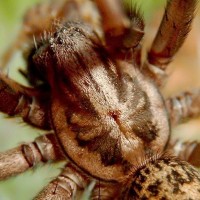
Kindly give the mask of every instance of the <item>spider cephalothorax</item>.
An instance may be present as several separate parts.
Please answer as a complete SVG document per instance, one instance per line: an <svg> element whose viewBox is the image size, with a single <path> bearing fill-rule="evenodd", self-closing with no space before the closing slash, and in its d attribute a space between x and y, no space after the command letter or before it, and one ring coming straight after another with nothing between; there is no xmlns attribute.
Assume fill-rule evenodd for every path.
<svg viewBox="0 0 200 200"><path fill-rule="evenodd" d="M51 113L54 128L68 156L81 167L91 174L102 179L112 180L116 180L123 176L131 166L135 163L137 158L151 152L156 152L165 148L169 135L169 127L167 115L164 103L158 91L153 83L149 80L144 78L138 69L134 69L132 65L122 61L114 60L109 55L104 49L101 42L91 28L84 24L71 22L58 29L52 37L38 48L32 58L32 67L36 67L41 70L50 86L50 92L53 100L51 103ZM59 121L62 121L62 129L60 125Z"/></svg>
<svg viewBox="0 0 200 200"><path fill-rule="evenodd" d="M200 175L191 165L163 152L171 147L172 154L179 156L180 152L175 152L175 145L170 140L170 122L175 123L188 116L195 116L199 114L200 92L195 90L180 97L164 100L159 91L159 87L166 77L165 68L181 45L190 28L196 4L196 0L188 1L168 1L167 8L158 33L146 60L143 65L140 58L141 50L141 42L144 27L142 19L139 13L133 10L124 11L120 1L95 1L96 5L89 0L79 1L62 1L63 6L58 7L60 23L55 26L51 27L51 33L42 40L37 42L26 58L28 66L26 76L29 83L35 88L26 88L12 81L4 75L0 75L0 110L10 115L21 115L25 121L39 128L52 130L54 133L41 136L31 143L22 145L10 151L0 154L0 179L17 174L35 165L39 162L67 160L68 163L59 177L50 183L36 199L68 199L79 198L79 191L83 190L92 179L101 180L95 187L91 195L91 199L144 199L157 197L166 199L175 198L186 198L196 199L200 194ZM196 160L195 151L199 150L198 145L194 145L187 160ZM43 32L40 25L31 31L36 34ZM173 9L178 9L177 17L172 15ZM9 166L12 159L16 166ZM87 14L82 10L87 5ZM193 188L190 193L186 193L189 188ZM47 20L44 25L48 30ZM186 19L181 19L184 14ZM27 33L25 39L29 39ZM196 166L200 165L198 160Z"/></svg>

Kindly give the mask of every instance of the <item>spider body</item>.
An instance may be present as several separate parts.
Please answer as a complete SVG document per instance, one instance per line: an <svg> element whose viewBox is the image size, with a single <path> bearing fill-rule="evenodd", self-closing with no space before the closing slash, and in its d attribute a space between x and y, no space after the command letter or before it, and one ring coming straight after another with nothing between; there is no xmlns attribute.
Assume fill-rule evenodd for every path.
<svg viewBox="0 0 200 200"><path fill-rule="evenodd" d="M26 77L32 88L21 86L2 74L0 76L0 111L12 115L20 115L25 122L45 130L52 130L53 132L37 138L34 142L22 145L12 150L0 154L0 179L20 173L40 162L67 160L68 162L60 175L47 186L36 199L70 199L79 198L79 194L93 179L101 181L95 187L91 195L91 199L140 199L163 198L170 199L171 192L174 198L189 198L196 199L200 192L200 174L189 164L163 152L170 150L179 157L184 152L176 152L176 143L170 140L170 123L175 124L188 116L196 116L200 114L199 104L200 100L199 90L185 93L181 96L165 100L158 89L166 77L165 68L181 45L190 28L196 4L196 0L183 2L179 0L169 1L159 31L146 60L143 64L140 59L141 53L141 42L144 26L140 14L133 9L125 12L122 8L120 1L95 1L96 6L88 0L80 1L63 1L57 16L61 22L52 28L51 34L39 42L37 36L43 31L40 25L35 27L30 22L27 26L34 27L32 33L36 33L36 43L26 58L27 62L27 70ZM198 143L194 144L187 144L190 150L187 160L196 163L196 167L200 164L195 152L199 151ZM164 40L163 33L168 28L170 33L176 33L173 39L174 47L169 40ZM180 5L179 15L173 19L169 14ZM88 15L81 9L86 5L92 8ZM187 188L194 188L190 193L186 194ZM179 17L184 14L187 16L185 21ZM29 36L25 33L24 40L28 42ZM101 18L102 24L95 22L97 18ZM93 20L94 13L100 14ZM48 20L44 20L45 26ZM120 19L115 21L116 16ZM38 10L37 6L33 12ZM181 31L183 27L187 30ZM145 189L141 188L143 183ZM72 12L68 9L72 7ZM10 163L14 160L15 164ZM167 34L166 38L170 38Z"/></svg>
<svg viewBox="0 0 200 200"><path fill-rule="evenodd" d="M51 108L52 123L56 133L67 155L82 168L94 176L106 180L117 180L121 177L127 174L138 158L148 153L152 153L165 148L169 135L169 127L166 108L163 101L155 85L149 80L145 80L140 72L131 64L124 62L118 63L113 61L104 48L94 31L90 30L87 25L72 22L65 25L54 34L51 38L38 48L32 58L32 67L38 67L46 77L45 78L50 86L51 99Z"/></svg>

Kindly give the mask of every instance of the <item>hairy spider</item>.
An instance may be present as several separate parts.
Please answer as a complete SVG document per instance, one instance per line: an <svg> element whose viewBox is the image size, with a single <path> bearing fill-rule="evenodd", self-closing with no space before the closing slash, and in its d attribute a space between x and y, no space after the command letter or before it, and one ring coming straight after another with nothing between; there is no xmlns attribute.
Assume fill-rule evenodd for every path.
<svg viewBox="0 0 200 200"><path fill-rule="evenodd" d="M166 70L173 57L183 43L191 27L197 0L169 0L159 29L145 61L141 61L141 43L144 33L144 23L139 11L133 7L123 9L122 2L117 0L97 0L93 2L88 0L60 0L42 4L32 8L25 17L24 28L12 49L6 53L3 59L3 66L9 61L14 51L19 48L24 52L24 42L30 44L30 40L34 35L34 46L24 55L27 62L27 72L20 71L28 80L30 87L22 86L1 73L0 78L0 111L11 116L21 116L25 122L48 132L38 137L32 142L21 145L4 153L0 153L0 180L19 174L35 166L40 163L65 161L66 164L60 175L48 184L35 199L39 200L48 199L79 199L82 192L92 181L97 180L90 199L200 199L200 173L192 166L199 167L200 163L199 155L200 147L199 142L187 142L175 141L170 137L171 127L189 118L200 116L200 90L186 91L172 98L164 99L159 91L165 82L167 75ZM40 40L41 32L44 36Z"/></svg>

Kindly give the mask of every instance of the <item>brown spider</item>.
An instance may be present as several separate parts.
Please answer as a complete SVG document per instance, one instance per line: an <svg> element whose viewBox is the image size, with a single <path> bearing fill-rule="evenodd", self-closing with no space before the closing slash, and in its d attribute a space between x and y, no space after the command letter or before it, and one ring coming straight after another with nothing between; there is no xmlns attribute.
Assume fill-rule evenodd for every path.
<svg viewBox="0 0 200 200"><path fill-rule="evenodd" d="M39 200L50 199L79 199L82 192L92 181L96 179L96 184L91 194L91 199L200 199L200 173L188 163L200 167L199 151L200 153L200 146L199 142L189 142L173 141L170 137L170 126L174 126L186 119L198 116L200 112L200 90L187 91L177 96L164 100L159 91L167 77L166 68L184 41L190 29L197 1L193 0L168 0L164 16L158 32L145 61L141 63L141 40L144 34L144 25L141 14L134 8L124 10L119 0L97 0L93 2L88 0L61 0L38 5L30 10L26 16L23 30L18 40L9 52L5 54L3 61L4 65L12 56L13 51L19 48L24 52L24 40L28 43L34 34L35 45L25 57L27 62L27 72L22 72L32 87L25 87L15 82L4 75L0 73L0 111L11 116L20 115L24 121L39 128L50 132L37 138L33 142L21 145L4 153L0 153L0 179L2 180L26 171L41 162L57 162L63 160L67 163L60 175L51 182L44 189L35 199ZM43 39L39 39L45 29ZM55 19L60 21L55 24Z"/></svg>

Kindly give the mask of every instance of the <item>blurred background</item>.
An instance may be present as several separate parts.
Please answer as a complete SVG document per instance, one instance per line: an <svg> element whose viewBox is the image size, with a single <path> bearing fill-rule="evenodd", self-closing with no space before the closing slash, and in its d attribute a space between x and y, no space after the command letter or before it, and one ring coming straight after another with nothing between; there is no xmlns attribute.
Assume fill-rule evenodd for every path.
<svg viewBox="0 0 200 200"><path fill-rule="evenodd" d="M200 88L200 8L198 5L197 15L194 21L192 30L184 45L175 57L174 62L171 63L168 70L170 77L166 85L163 89L164 96L174 95L187 89L196 88ZM63 163L47 165L41 165L36 169L31 170L19 176L0 182L0 200L31 200L41 189L47 183L58 174L60 169L63 165ZM22 24L23 16L27 9L39 2L43 2L40 0L0 0L0 57L6 49L11 45L16 38ZM20 118L11 118L2 114L0 117L0 152L4 151L14 147L24 142L31 141L42 133L40 130L33 128L22 122ZM144 14L145 24L146 24L145 31L146 33L144 39L144 51L147 51L155 35L157 29L161 20L166 2L166 0L133 0L141 9ZM200 138L200 119L195 119L186 124L183 124L173 129L173 136L182 138L184 140L192 140ZM9 77L23 83L23 79L17 71L17 68L23 68L25 64L19 55L15 55L11 62L9 64L8 71Z"/></svg>

